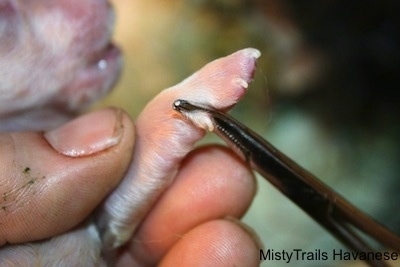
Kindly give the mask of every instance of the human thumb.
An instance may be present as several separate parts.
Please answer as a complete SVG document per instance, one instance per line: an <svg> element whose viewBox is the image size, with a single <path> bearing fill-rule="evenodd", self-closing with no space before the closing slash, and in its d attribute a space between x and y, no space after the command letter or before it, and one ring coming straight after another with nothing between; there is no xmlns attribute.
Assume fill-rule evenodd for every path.
<svg viewBox="0 0 400 267"><path fill-rule="evenodd" d="M83 221L112 189L117 185L124 175L131 161L134 142L134 126L128 115L119 109L109 108L84 115L54 130L44 133L24 132L0 133L0 246L9 243L18 243L44 239L65 232Z"/></svg>

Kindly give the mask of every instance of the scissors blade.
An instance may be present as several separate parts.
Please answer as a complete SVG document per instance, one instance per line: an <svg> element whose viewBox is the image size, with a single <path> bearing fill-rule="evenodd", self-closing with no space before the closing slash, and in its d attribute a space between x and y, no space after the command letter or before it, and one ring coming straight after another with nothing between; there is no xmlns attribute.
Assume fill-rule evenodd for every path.
<svg viewBox="0 0 400 267"><path fill-rule="evenodd" d="M214 125L213 132L223 139L242 159L249 163L251 167L265 178L287 197L350 249L359 252L373 252L373 250L352 228L360 230L386 247L400 253L400 238L385 227L354 206L308 171L303 168L255 132L225 113L195 105L185 100L178 100L174 102L173 108L183 114L187 113L200 112L206 113ZM372 261L371 266L387 266L383 261Z"/></svg>

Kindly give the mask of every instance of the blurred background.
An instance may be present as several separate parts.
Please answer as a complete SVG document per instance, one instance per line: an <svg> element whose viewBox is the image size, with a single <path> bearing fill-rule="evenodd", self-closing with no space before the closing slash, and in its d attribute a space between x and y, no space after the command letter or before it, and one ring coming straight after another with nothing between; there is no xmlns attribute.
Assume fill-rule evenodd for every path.
<svg viewBox="0 0 400 267"><path fill-rule="evenodd" d="M111 105L125 108L134 119L150 99L163 89L174 85L210 61L246 47L256 47L262 52L255 78L246 96L231 112L233 116L255 130L277 147L363 210L394 231L400 234L400 181L399 177L400 149L400 102L397 91L400 66L399 1L366 1L222 0L159 0L147 1L113 0L117 15L115 40L125 53L125 67L121 78L114 91L94 108ZM259 234L266 249L277 251L299 249L312 252L318 249L329 252L342 246L300 210L263 179L258 179L258 194L244 221ZM348 266L349 262L304 261L294 262L274 261L261 266ZM202 143L221 142L211 134ZM362 267L364 263L352 263Z"/></svg>

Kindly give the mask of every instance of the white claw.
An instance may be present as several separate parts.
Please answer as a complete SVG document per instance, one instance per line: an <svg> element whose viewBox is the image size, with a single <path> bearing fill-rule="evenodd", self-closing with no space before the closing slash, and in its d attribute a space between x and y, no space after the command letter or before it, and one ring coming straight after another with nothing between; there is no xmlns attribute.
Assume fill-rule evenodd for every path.
<svg viewBox="0 0 400 267"><path fill-rule="evenodd" d="M261 55L261 52L257 49L253 48L247 48L242 51L251 57L256 58L254 59L258 59Z"/></svg>
<svg viewBox="0 0 400 267"><path fill-rule="evenodd" d="M235 80L234 78L232 82L236 85L238 85L242 87L243 88L247 89L249 85L248 82L247 83L244 79L240 78L236 78Z"/></svg>

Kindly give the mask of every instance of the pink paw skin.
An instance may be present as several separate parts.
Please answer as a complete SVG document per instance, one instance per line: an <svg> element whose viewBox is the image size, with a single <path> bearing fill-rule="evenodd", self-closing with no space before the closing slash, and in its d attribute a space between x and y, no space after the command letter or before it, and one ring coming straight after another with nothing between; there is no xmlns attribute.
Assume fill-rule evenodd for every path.
<svg viewBox="0 0 400 267"><path fill-rule="evenodd" d="M191 151L195 143L204 136L205 130L198 128L171 108L173 103L176 99L184 99L196 104L224 111L230 108L242 98L246 91L248 84L252 80L256 65L256 59L261 55L257 49L247 48L211 62L179 84L164 90L149 103L138 118L136 124L136 130L137 134L133 161L124 180L120 184L105 201L102 207L98 210L95 222L98 227L103 244L103 248L105 252L121 246L130 238L141 221L151 207L174 178L180 163L187 153Z"/></svg>

